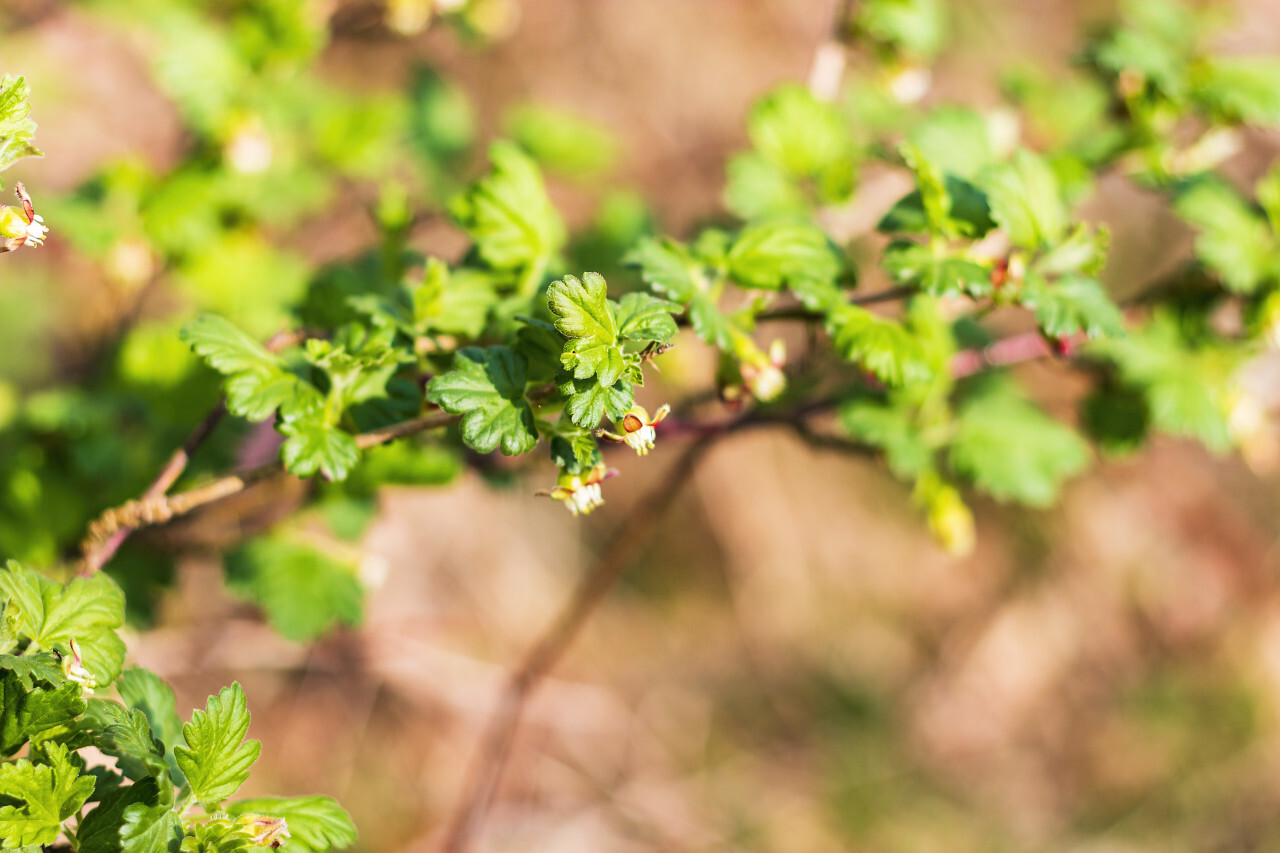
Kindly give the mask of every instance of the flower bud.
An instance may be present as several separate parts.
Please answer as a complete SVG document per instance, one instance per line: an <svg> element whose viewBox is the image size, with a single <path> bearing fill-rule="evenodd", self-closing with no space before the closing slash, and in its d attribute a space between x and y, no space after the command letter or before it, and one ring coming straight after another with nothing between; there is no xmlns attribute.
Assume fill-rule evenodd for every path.
<svg viewBox="0 0 1280 853"><path fill-rule="evenodd" d="M925 474L917 483L913 497L916 503L925 510L928 527L938 543L952 556L961 557L972 553L976 540L974 519L971 512L964 502L958 490L936 474Z"/></svg>

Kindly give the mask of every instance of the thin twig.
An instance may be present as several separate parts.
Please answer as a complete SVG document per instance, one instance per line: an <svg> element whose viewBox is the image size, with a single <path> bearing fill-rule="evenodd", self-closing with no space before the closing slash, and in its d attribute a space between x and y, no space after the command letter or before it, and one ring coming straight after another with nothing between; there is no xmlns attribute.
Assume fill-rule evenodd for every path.
<svg viewBox="0 0 1280 853"><path fill-rule="evenodd" d="M90 525L89 532L81 547L82 557L79 572L80 576L88 576L101 569L115 554L135 529L170 518L174 514L161 506L164 497L185 471L191 458L225 416L226 412L225 399L219 401L201 421L183 444L169 459L140 499L108 511ZM280 331L263 345L270 352L276 353L320 334L309 330ZM132 514L127 513L126 508L132 507L137 511ZM137 523L128 523L136 517Z"/></svg>
<svg viewBox="0 0 1280 853"><path fill-rule="evenodd" d="M659 484L642 497L615 533L603 553L579 582L567 604L507 679L496 709L484 733L466 785L447 828L441 850L445 853L459 853L466 850L488 811L502 774L525 706L543 677L555 666L592 613L651 536L664 511L672 505L672 496L687 482L702 457L715 441L747 423L742 417L714 433L702 434L688 446Z"/></svg>
<svg viewBox="0 0 1280 853"><path fill-rule="evenodd" d="M225 403L220 401L197 426L182 445L170 458L140 499L141 503L155 502L163 497L183 473L192 455L211 433L226 414ZM126 526L117 529L104 539L92 537L92 533L82 546L83 559L79 574L83 576L92 575L110 560L135 528Z"/></svg>
<svg viewBox="0 0 1280 853"><path fill-rule="evenodd" d="M827 317L825 312L808 310L802 306L789 306L762 312L754 318L759 322L786 320L798 320L806 322L820 322ZM903 286L897 286L863 294L855 294L847 300L849 304L862 306L898 300L916 292L914 288Z"/></svg>
<svg viewBox="0 0 1280 853"><path fill-rule="evenodd" d="M212 482L171 496L160 494L132 501L107 511L91 524L83 548L86 557L84 573L92 573L88 555L95 554L120 533L166 522L206 505L242 492L250 486L286 472L283 463L275 462L243 472L223 477ZM361 449L365 449L428 430L457 424L461 416L438 412L358 435L354 438ZM100 560L94 568L100 567L106 560Z"/></svg>

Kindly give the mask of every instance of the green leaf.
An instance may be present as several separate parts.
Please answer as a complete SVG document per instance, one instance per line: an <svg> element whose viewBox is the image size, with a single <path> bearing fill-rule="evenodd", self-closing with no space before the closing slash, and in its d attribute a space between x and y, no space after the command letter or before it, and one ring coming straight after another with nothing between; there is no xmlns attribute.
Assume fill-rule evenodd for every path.
<svg viewBox="0 0 1280 853"><path fill-rule="evenodd" d="M294 375L283 370L277 357L224 318L213 315L204 315L183 327L180 337L213 368L226 376L227 407L230 412L255 422L266 420L282 407L297 410L320 404L319 394L313 387L302 382Z"/></svg>
<svg viewBox="0 0 1280 853"><path fill-rule="evenodd" d="M430 67L420 65L413 69L408 90L408 129L411 142L424 161L436 168L446 167L473 149L476 121L471 103L461 88L451 83Z"/></svg>
<svg viewBox="0 0 1280 853"><path fill-rule="evenodd" d="M983 171L980 182L987 194L993 219L1004 229L1013 245L1033 249L1056 243L1064 236L1068 222L1067 210L1061 196L1057 180L1052 170L1044 159L1026 150L1019 150L1011 163L991 167Z"/></svg>
<svg viewBox="0 0 1280 853"><path fill-rule="evenodd" d="M10 671L18 677L20 683L27 690L35 689L38 682L45 682L52 686L59 686L66 682L66 678L61 669L57 655L51 651L27 654L21 656L10 654L0 654L0 670Z"/></svg>
<svg viewBox="0 0 1280 853"><path fill-rule="evenodd" d="M261 751L261 742L254 740L244 740L251 722L243 690L237 682L223 689L218 695L210 697L205 711L195 710L190 722L183 726L184 745L176 746L174 750L178 762L195 797L208 808L214 808L228 797L234 794L248 777L250 769Z"/></svg>
<svg viewBox="0 0 1280 853"><path fill-rule="evenodd" d="M707 294L698 293L692 297L687 310L691 326L697 336L704 341L722 350L729 350L733 344L734 322L720 310L715 301Z"/></svg>
<svg viewBox="0 0 1280 853"><path fill-rule="evenodd" d="M623 263L628 266L637 267L644 282L679 303L687 303L696 293L707 290L707 284L697 261L686 246L668 237L656 238L644 237L623 257Z"/></svg>
<svg viewBox="0 0 1280 853"><path fill-rule="evenodd" d="M339 340L330 341L314 339L307 341L305 352L306 360L326 373L329 389L325 400L326 418L333 423L351 406L373 399L387 397L386 387L402 361L412 358L392 346L393 330L381 329L367 335L360 327L348 326Z"/></svg>
<svg viewBox="0 0 1280 853"><path fill-rule="evenodd" d="M941 47L947 32L946 7L941 0L868 0L858 5L854 19L855 30L877 42L903 51L920 59L930 59Z"/></svg>
<svg viewBox="0 0 1280 853"><path fill-rule="evenodd" d="M564 224L547 195L539 170L531 158L512 143L499 140L488 149L493 170L453 203L452 212L459 223L475 241L477 250L486 263L497 269L512 270L544 263L558 252L565 239Z"/></svg>
<svg viewBox="0 0 1280 853"><path fill-rule="evenodd" d="M302 382L295 376L280 370L270 373L252 371L233 375L226 380L227 407L230 412L253 422L261 422L273 416L277 410L282 408L296 410L313 408L322 404L322 397L314 387Z"/></svg>
<svg viewBox="0 0 1280 853"><path fill-rule="evenodd" d="M161 743L165 753L170 773L176 784L183 785L185 778L177 764L172 751L181 734L182 722L176 710L176 700L173 689L158 676L145 668L134 666L124 671L116 683L116 687L125 706L143 713L149 722L152 733Z"/></svg>
<svg viewBox="0 0 1280 853"><path fill-rule="evenodd" d="M1090 350L1113 361L1127 384L1145 395L1151 425L1163 432L1197 439L1212 451L1221 452L1231 447L1231 438L1218 396L1226 385L1231 363L1215 350L1196 351L1190 348L1180 334L1177 319L1165 312L1159 312L1141 329L1131 331L1124 338L1108 339L1093 345Z"/></svg>
<svg viewBox="0 0 1280 853"><path fill-rule="evenodd" d="M942 172L971 180L993 160L993 146L987 120L979 113L971 108L947 105L934 109L911 130L908 139L924 158Z"/></svg>
<svg viewBox="0 0 1280 853"><path fill-rule="evenodd" d="M598 273L586 272L581 280L573 276L551 283L547 293L550 310L556 315L555 328L570 339L563 350L562 363L580 380L599 374L601 384L608 386L616 382L624 367L623 356L618 344L618 320L607 296L607 283Z"/></svg>
<svg viewBox="0 0 1280 853"><path fill-rule="evenodd" d="M79 685L68 682L49 687L41 686L27 687L16 670L0 670L0 757L13 755L30 740L43 740L70 733L73 729L76 719L86 708Z"/></svg>
<svg viewBox="0 0 1280 853"><path fill-rule="evenodd" d="M224 374L232 374L250 371L269 373L279 369L278 359L264 347L227 320L219 316L205 314L181 328L180 338L217 371Z"/></svg>
<svg viewBox="0 0 1280 853"><path fill-rule="evenodd" d="M465 269L449 270L446 264L434 257L427 260L422 283L411 292L414 329L420 334L436 333L457 334L473 338L479 336L485 327L490 309L497 303L497 295L492 277L478 270Z"/></svg>
<svg viewBox="0 0 1280 853"><path fill-rule="evenodd" d="M747 226L738 236L729 252L729 273L742 287L775 290L796 281L833 282L839 274L841 262L825 233L811 224L803 222L772 221Z"/></svg>
<svg viewBox="0 0 1280 853"><path fill-rule="evenodd" d="M121 853L178 853L184 836L181 818L167 805L163 804L163 792L161 792L162 804L158 806L148 806L141 803L133 803L125 807L123 821L120 831Z"/></svg>
<svg viewBox="0 0 1280 853"><path fill-rule="evenodd" d="M796 177L818 176L839 165L848 165L851 183L852 164L848 163L850 151L850 136L840 113L833 104L818 100L806 86L787 82L756 102L748 117L747 129L754 148L769 162Z"/></svg>
<svg viewBox="0 0 1280 853"><path fill-rule="evenodd" d="M153 736L150 724L145 714L139 710L131 710L115 702L95 700L92 706L92 716L95 722L94 745L104 753L117 758L117 766L126 777L135 781L151 776L163 776L167 782L168 778L164 744Z"/></svg>
<svg viewBox="0 0 1280 853"><path fill-rule="evenodd" d="M726 197L732 210L747 219L768 214L803 212L806 205L806 190L812 189L821 203L837 203L847 200L854 186L855 168L851 139L840 111L832 104L818 100L805 86L785 83L755 104L748 118L748 132L756 153L737 157L730 165Z"/></svg>
<svg viewBox="0 0 1280 853"><path fill-rule="evenodd" d="M1271 225L1273 233L1280 235L1280 161L1276 161L1262 178L1255 184L1255 194L1258 202L1262 207Z"/></svg>
<svg viewBox="0 0 1280 853"><path fill-rule="evenodd" d="M887 463L895 475L904 479L914 479L933 466L933 450L924 439L911 414L905 407L882 403L867 399L859 399L842 406L840 410L841 422L847 432L854 438L883 449Z"/></svg>
<svg viewBox="0 0 1280 853"><path fill-rule="evenodd" d="M958 177L948 175L943 178L942 187L950 203L947 209L947 221L956 233L975 238L981 238L995 226L986 194L976 185ZM882 234L923 234L932 232L931 223L926 210L923 191L918 189L900 199L882 218L876 227Z"/></svg>
<svg viewBox="0 0 1280 853"><path fill-rule="evenodd" d="M1046 336L1058 339L1067 339L1082 332L1089 338L1114 337L1124 335L1123 316L1102 285L1094 279L1076 275L1067 275L1051 283L1037 275L1028 273L1022 295L1022 303L1034 311L1037 323Z"/></svg>
<svg viewBox="0 0 1280 853"><path fill-rule="evenodd" d="M1215 114L1227 120L1265 126L1280 124L1280 61L1272 58L1237 57L1215 57L1197 65L1192 72L1192 96L1206 103Z"/></svg>
<svg viewBox="0 0 1280 853"><path fill-rule="evenodd" d="M24 77L0 76L0 171L5 170L17 160L28 156L44 156L42 152L33 145L36 124L29 117L31 111L29 86Z"/></svg>
<svg viewBox="0 0 1280 853"><path fill-rule="evenodd" d="M362 616L364 595L354 567L336 560L324 550L282 534L253 540L226 556L228 580L233 588L247 595L264 610L273 628L286 639L303 642L312 640L338 625L358 626Z"/></svg>
<svg viewBox="0 0 1280 853"><path fill-rule="evenodd" d="M1184 87L1185 72L1199 36L1200 24L1187 4L1166 0L1137 0L1123 5L1125 27L1116 31L1095 50L1095 62L1117 75L1138 73L1170 98L1180 98Z"/></svg>
<svg viewBox="0 0 1280 853"><path fill-rule="evenodd" d="M685 305L691 326L699 338L723 350L732 347L731 320L720 311L710 292L710 283L701 262L697 260L686 246L668 238L655 239L644 238L624 258L624 263L639 267L643 280L660 293L664 293L674 301ZM708 231L704 235L714 235L722 232Z"/></svg>
<svg viewBox="0 0 1280 853"><path fill-rule="evenodd" d="M462 415L461 432L465 442L478 452L490 452L499 447L505 455L519 455L534 449L538 436L532 409L524 395L529 370L524 356L507 347L492 347L488 349L466 348L457 353L452 371L433 378L427 390L427 399L451 414Z"/></svg>
<svg viewBox="0 0 1280 853"><path fill-rule="evenodd" d="M105 795L94 809L86 815L77 828L76 837L79 853L121 853L125 849L121 836L125 823L126 810L132 806L139 805L145 808L156 804L160 796L156 779L146 777L131 785L118 788Z"/></svg>
<svg viewBox="0 0 1280 853"><path fill-rule="evenodd" d="M846 305L828 315L828 322L834 345L843 358L855 362L886 384L892 386L927 380L931 374L926 354L919 341L899 323L876 315L858 306Z"/></svg>
<svg viewBox="0 0 1280 853"><path fill-rule="evenodd" d="M1082 428L1104 453L1114 456L1126 455L1139 449L1149 435L1150 417L1146 395L1141 390L1111 381L1095 389L1081 404L1081 420Z"/></svg>
<svg viewBox="0 0 1280 853"><path fill-rule="evenodd" d="M178 741L182 724L176 710L176 699L173 689L156 674L140 666L132 666L121 674L116 686L124 705L130 709L140 711L145 715L155 736L168 748L172 748Z"/></svg>
<svg viewBox="0 0 1280 853"><path fill-rule="evenodd" d="M61 830L63 822L75 814L93 793L94 781L92 777L79 775L79 769L72 763L66 745L48 745L43 751L40 765L26 759L0 764L0 797L18 801L20 805L0 805L0 848L14 849L29 845L46 845L54 843Z"/></svg>
<svg viewBox="0 0 1280 853"><path fill-rule="evenodd" d="M644 293L635 292L626 294L621 300L617 310L618 334L620 338L641 342L654 341L667 344L677 331L677 327L671 313L681 311L680 305L659 299Z"/></svg>
<svg viewBox="0 0 1280 853"><path fill-rule="evenodd" d="M1000 501L1015 501L1038 507L1046 507L1054 501L1063 482L1084 470L1090 463L1091 455L1087 443L1068 427L1051 418L1040 409L1019 396L1007 382L989 382L976 394L967 399L959 410L948 459L954 470Z"/></svg>
<svg viewBox="0 0 1280 853"><path fill-rule="evenodd" d="M741 219L750 220L773 216L804 215L808 206L804 191L787 173L758 153L751 152L736 155L728 162L724 198L726 207Z"/></svg>
<svg viewBox="0 0 1280 853"><path fill-rule="evenodd" d="M1078 272L1086 277L1100 274L1105 265L1110 236L1105 228L1093 229L1081 222L1068 237L1036 260L1032 268L1037 273L1046 277L1054 277Z"/></svg>
<svg viewBox="0 0 1280 853"><path fill-rule="evenodd" d="M281 847L282 853L318 853L351 845L356 840L356 829L347 812L331 797L316 795L296 798L265 798L245 800L229 804L228 811L232 816L255 814L285 818L291 838Z"/></svg>
<svg viewBox="0 0 1280 853"><path fill-rule="evenodd" d="M931 247L908 241L895 241L885 248L880 264L894 281L917 288L933 296L952 296L967 295L978 299L988 295L993 291L989 270L976 262L962 258L937 254Z"/></svg>
<svg viewBox="0 0 1280 853"><path fill-rule="evenodd" d="M281 424L280 431L287 437L281 449L281 458L287 470L296 476L310 477L318 473L331 480L342 481L360 460L360 451L354 437L341 429L313 420L306 420Z"/></svg>
<svg viewBox="0 0 1280 853"><path fill-rule="evenodd" d="M561 363L561 355L568 340L552 325L544 321L525 317L516 318L524 324L517 333L516 351L526 359L528 366L528 381L532 383L542 383L552 381L562 368Z"/></svg>
<svg viewBox="0 0 1280 853"><path fill-rule="evenodd" d="M1181 217L1201 230L1195 241L1195 254L1210 269L1219 275L1227 288L1236 293L1254 293L1264 281L1272 280L1280 269L1280 246L1266 220L1247 205L1233 189L1217 181L1207 180L1198 183L1177 199L1176 208Z"/></svg>
<svg viewBox="0 0 1280 853"><path fill-rule="evenodd" d="M554 426L555 433L550 442L550 455L557 467L572 474L584 473L601 461L598 444L591 429L575 425L570 421L559 420Z"/></svg>
<svg viewBox="0 0 1280 853"><path fill-rule="evenodd" d="M224 818L217 818L207 823L189 825L182 846L183 853L249 853L256 847L252 842L252 834L248 828Z"/></svg>
<svg viewBox="0 0 1280 853"><path fill-rule="evenodd" d="M573 177L587 177L607 171L617 160L620 146L619 141L608 128L570 111L544 105L525 104L515 108L503 119L506 132L548 170Z"/></svg>
<svg viewBox="0 0 1280 853"><path fill-rule="evenodd" d="M566 375L559 385L559 390L567 399L566 409L573 423L586 429L595 429L606 414L613 420L623 416L634 402L634 388L629 381L620 381L611 386L605 386L595 378L583 380Z"/></svg>
<svg viewBox="0 0 1280 853"><path fill-rule="evenodd" d="M4 571L0 571L0 595L9 596L20 611L19 631L43 648L68 650L70 639L76 639L81 648L85 666L101 685L107 685L119 675L125 652L124 644L115 632L124 622L124 596L117 584L103 572L87 578L75 578L64 586L10 561Z"/></svg>

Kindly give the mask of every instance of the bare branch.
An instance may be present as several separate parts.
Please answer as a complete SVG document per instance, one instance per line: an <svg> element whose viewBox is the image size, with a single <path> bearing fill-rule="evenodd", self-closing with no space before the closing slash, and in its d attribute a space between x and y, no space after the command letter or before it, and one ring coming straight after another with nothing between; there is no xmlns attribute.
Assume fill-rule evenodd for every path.
<svg viewBox="0 0 1280 853"><path fill-rule="evenodd" d="M105 551L111 541L120 536L121 540L132 532L143 527L163 523L206 505L242 492L250 486L286 472L282 463L275 462L237 474L226 476L207 484L167 497L161 492L153 495L150 490L142 498L108 510L92 523L82 548L85 558L81 573L90 574L104 564L118 546L112 547L110 554ZM388 427L356 435L356 443L362 450L425 431L457 424L461 416L438 412Z"/></svg>

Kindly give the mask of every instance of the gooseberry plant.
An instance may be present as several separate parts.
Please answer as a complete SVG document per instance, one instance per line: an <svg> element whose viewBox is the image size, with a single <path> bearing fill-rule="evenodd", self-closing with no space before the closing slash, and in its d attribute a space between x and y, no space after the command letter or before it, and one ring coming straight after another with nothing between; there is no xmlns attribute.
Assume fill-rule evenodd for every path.
<svg viewBox="0 0 1280 853"><path fill-rule="evenodd" d="M124 670L125 645L117 632L125 622L125 596L109 575L98 573L60 583L10 560L0 572L0 849L30 852L65 849L88 853L231 853L264 847L316 852L349 846L356 832L348 814L329 796L234 799L261 751L261 742L247 738L251 718L239 683L223 689L184 724L177 713L174 691L152 672L137 666ZM28 87L24 78L0 77L0 171L20 157L41 154L34 146ZM4 252L41 244L45 229L23 185L17 184L18 205L0 208ZM114 766L91 762L94 751L114 760ZM93 695L113 687L118 701Z"/></svg>
<svg viewBox="0 0 1280 853"><path fill-rule="evenodd" d="M1219 169L1249 143L1251 129L1280 126L1280 61L1216 55L1208 38L1216 8L1156 0L1124 2L1121 19L1091 35L1069 76L1015 68L1004 77L1007 106L986 113L956 104L925 105L931 60L942 48L946 7L940 0L871 0L850 5L809 86L785 83L756 102L746 121L750 147L728 161L724 217L678 238L654 233L641 214L573 236L547 193L543 173L595 161L602 139L573 118L528 114L488 148L488 171L468 185L454 183L471 140L442 119L454 103L430 82L431 103L408 128L429 162L425 210L451 219L471 241L453 262L409 249L414 194L385 181L373 210L383 243L370 255L320 271L294 302L290 330L266 342L261 327L207 312L185 323L178 337L218 377L226 413L278 433L279 460L167 494L186 462L144 495L105 512L89 527L78 577L63 587L13 563L4 576L4 729L8 756L30 744L26 757L0 765L6 848L52 844L61 832L75 850L152 850L157 839L193 850L232 850L284 840L294 849L321 850L351 840L346 816L326 798L228 803L255 757L240 688L227 688L179 732L170 692L143 670L121 671L122 597L101 569L132 530L173 520L281 473L315 481L316 505L333 509L386 483L447 481L466 461L492 473L492 456L548 459L554 470L540 490L576 516L591 514L617 485L607 460L615 445L645 456L672 436L727 434L745 425L782 424L806 441L878 457L907 484L930 529L947 551L964 555L976 542L968 494L1043 508L1099 454L1133 453L1153 432L1192 438L1219 452L1237 445L1254 460L1269 437L1269 410L1248 379L1248 366L1280 340L1280 165L1240 185ZM228 564L283 635L304 640L358 616L359 585L350 572L282 527L242 546ZM1103 177L1117 177L1161 199L1195 234L1194 257L1160 280L1125 283L1122 305L1103 282L1109 230L1078 213ZM207 163L174 180L110 176L63 206L71 232L113 198L112 229L123 206L175 269L198 269L199 240L169 217ZM250 105L184 100L180 80L171 86L205 141L205 154L253 175ZM718 366L707 390L646 409L636 396L675 346L709 348ZM1009 366L1054 358L1088 382L1076 418L1052 417ZM0 166L34 153L26 81L5 77L0 102ZM26 250L46 239L46 224L21 185L18 205L0 211L4 248ZM874 235L850 228L864 185L886 175L905 177L912 187L874 219ZM262 67L314 54L314 40L297 39L288 58L262 42ZM766 331L798 323L808 331L800 358ZM90 745L117 759L118 772L88 767L76 751ZM123 704L85 697L86 690L114 684ZM212 206L236 207L224 186ZM126 238L109 231L103 255ZM63 824L97 802L72 831Z"/></svg>

